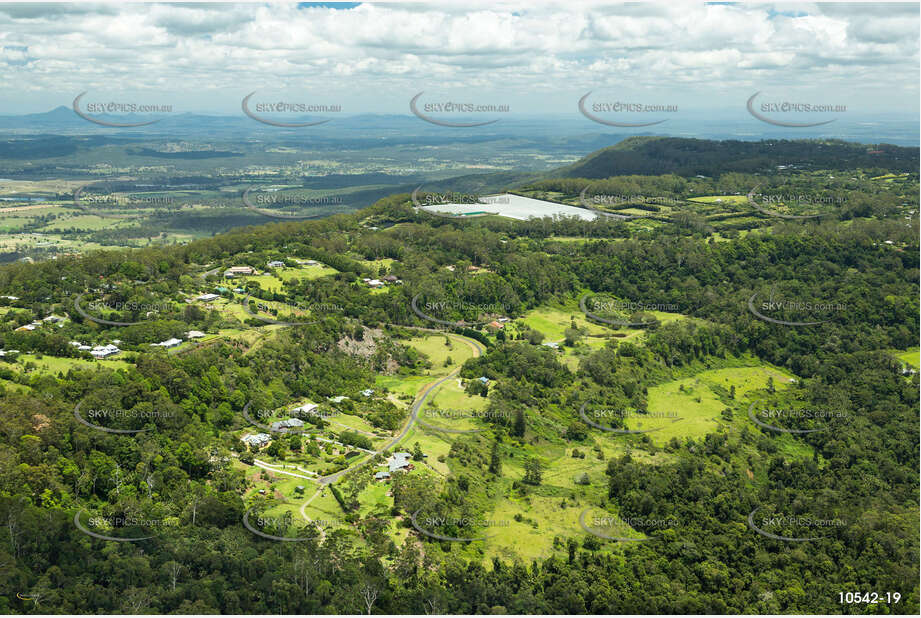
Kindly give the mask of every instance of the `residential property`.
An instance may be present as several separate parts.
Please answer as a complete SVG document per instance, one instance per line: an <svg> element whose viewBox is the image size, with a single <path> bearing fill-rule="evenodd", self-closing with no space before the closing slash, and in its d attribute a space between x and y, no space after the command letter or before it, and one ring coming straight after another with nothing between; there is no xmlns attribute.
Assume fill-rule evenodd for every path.
<svg viewBox="0 0 921 618"><path fill-rule="evenodd" d="M389 480L391 477L391 473L388 471L379 471L374 476L375 480L382 481Z"/></svg>
<svg viewBox="0 0 921 618"><path fill-rule="evenodd" d="M220 298L219 294L210 293L206 293L196 297L196 300L201 301L209 302Z"/></svg>
<svg viewBox="0 0 921 618"><path fill-rule="evenodd" d="M277 421L271 424L271 428L277 431L281 431L292 428L296 428L303 427L304 423L302 420L294 418L289 418L281 421Z"/></svg>
<svg viewBox="0 0 921 618"><path fill-rule="evenodd" d="M42 321L48 323L52 323L63 324L66 318L59 316L54 315L50 315L42 319Z"/></svg>
<svg viewBox="0 0 921 618"><path fill-rule="evenodd" d="M549 348L558 350L560 347L559 343L553 342L547 342L542 344L544 346Z"/></svg>
<svg viewBox="0 0 921 618"><path fill-rule="evenodd" d="M271 268L283 268L286 266L285 262L277 260L273 260L273 261L268 262L267 266Z"/></svg>
<svg viewBox="0 0 921 618"><path fill-rule="evenodd" d="M0 350L0 357L13 356L19 354L19 350Z"/></svg>
<svg viewBox="0 0 921 618"><path fill-rule="evenodd" d="M2 295L0 298L2 298L10 300L19 300L19 297L14 296L10 295Z"/></svg>
<svg viewBox="0 0 921 618"><path fill-rule="evenodd" d="M336 403L340 403L345 400L349 399L349 397L340 395L341 396L329 397L327 398L329 402Z"/></svg>
<svg viewBox="0 0 921 618"><path fill-rule="evenodd" d="M380 288L385 286L386 284L382 281L378 279L374 279L364 278L363 280L369 287L376 288Z"/></svg>
<svg viewBox="0 0 921 618"><path fill-rule="evenodd" d="M121 351L117 346L110 344L103 346L96 346L89 351L91 355L98 359L102 359L116 354Z"/></svg>
<svg viewBox="0 0 921 618"><path fill-rule="evenodd" d="M256 274L255 269L249 266L235 266L225 271L224 276L231 278L237 276L241 276L252 275Z"/></svg>
<svg viewBox="0 0 921 618"><path fill-rule="evenodd" d="M372 389L366 389L361 391L361 394L366 397L370 397L376 392Z"/></svg>
<svg viewBox="0 0 921 618"><path fill-rule="evenodd" d="M248 446L260 448L267 444L271 441L271 436L266 433L258 433L245 436L240 439Z"/></svg>
<svg viewBox="0 0 921 618"><path fill-rule="evenodd" d="M301 417L311 415L317 415L317 411L319 407L318 404L308 403L291 410L291 413Z"/></svg>
<svg viewBox="0 0 921 618"><path fill-rule="evenodd" d="M191 330L186 333L186 338L190 340L194 339L199 338L205 337L206 334L203 332L195 330Z"/></svg>
<svg viewBox="0 0 921 618"><path fill-rule="evenodd" d="M495 331L496 330L500 330L504 328L504 324L497 321L492 321L486 325L488 329Z"/></svg>
<svg viewBox="0 0 921 618"><path fill-rule="evenodd" d="M490 381L487 377L483 376L477 378L478 381L485 385L489 383Z"/></svg>
<svg viewBox="0 0 921 618"><path fill-rule="evenodd" d="M41 324L37 322L34 322L29 324L21 326L15 329L15 331L34 331Z"/></svg>
<svg viewBox="0 0 921 618"><path fill-rule="evenodd" d="M175 338L171 338L169 339L158 343L150 344L152 346L156 346L166 348L173 348L181 344L183 342L179 339Z"/></svg>
<svg viewBox="0 0 921 618"><path fill-rule="evenodd" d="M388 462L389 471L392 473L401 470L410 470L414 468L411 462L411 454L407 452L399 452L393 454Z"/></svg>

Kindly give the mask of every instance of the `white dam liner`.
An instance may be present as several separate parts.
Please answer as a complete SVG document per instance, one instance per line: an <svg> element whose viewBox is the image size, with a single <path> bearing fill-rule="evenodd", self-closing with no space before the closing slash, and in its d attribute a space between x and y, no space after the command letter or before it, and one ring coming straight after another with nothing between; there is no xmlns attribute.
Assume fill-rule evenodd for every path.
<svg viewBox="0 0 921 618"><path fill-rule="evenodd" d="M487 213L520 220L526 220L533 217L539 218L556 215L570 217L574 216L589 221L596 219L599 214L588 209L565 205L527 197L505 193L497 195L484 196L479 204L439 204L421 207L431 212L442 213L460 216L472 216ZM618 215L610 215L614 218L626 218Z"/></svg>

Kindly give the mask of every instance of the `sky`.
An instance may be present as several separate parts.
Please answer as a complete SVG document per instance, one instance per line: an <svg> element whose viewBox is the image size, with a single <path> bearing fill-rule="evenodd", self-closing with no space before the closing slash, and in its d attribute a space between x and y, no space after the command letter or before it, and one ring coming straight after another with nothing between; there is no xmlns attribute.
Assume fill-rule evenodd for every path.
<svg viewBox="0 0 921 618"><path fill-rule="evenodd" d="M41 112L71 103L80 92L88 92L86 99L172 105L174 111L239 114L242 97L256 91L253 101L283 101L339 105L343 113L409 113L409 99L425 91L425 100L507 105L514 114L571 114L581 96L592 91L595 98L709 111L740 107L756 91L767 101L818 102L845 106L853 116L919 114L919 4L752 3L688 3L628 4L468 1L455 3L274 3L0 4L0 115Z"/></svg>

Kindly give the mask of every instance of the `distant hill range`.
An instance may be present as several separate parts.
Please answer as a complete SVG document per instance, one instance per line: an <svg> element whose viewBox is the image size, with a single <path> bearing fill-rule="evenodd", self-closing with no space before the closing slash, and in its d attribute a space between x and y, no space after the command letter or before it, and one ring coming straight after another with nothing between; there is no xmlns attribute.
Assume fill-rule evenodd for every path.
<svg viewBox="0 0 921 618"><path fill-rule="evenodd" d="M728 172L755 173L788 168L807 170L820 169L832 169L843 170L880 167L895 172L917 172L919 168L919 149L883 144L871 146L835 140L775 140L747 141L729 140L719 141L699 139L658 137L631 137L613 146L599 150L570 165L543 173L546 178L562 177L603 178L620 175L650 175L673 174L688 177L699 175L714 176Z"/></svg>

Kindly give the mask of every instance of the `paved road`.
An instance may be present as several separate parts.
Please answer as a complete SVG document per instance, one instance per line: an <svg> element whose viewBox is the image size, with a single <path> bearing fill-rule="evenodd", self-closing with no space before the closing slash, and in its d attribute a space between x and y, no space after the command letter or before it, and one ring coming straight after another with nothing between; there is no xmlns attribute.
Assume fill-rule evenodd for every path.
<svg viewBox="0 0 921 618"><path fill-rule="evenodd" d="M405 438L410 431L416 420L421 409L429 395L443 383L453 378L461 370L459 366L446 376L424 387L416 401L412 404L410 417L400 433L383 447L374 453L375 455L392 448ZM319 482L325 485L335 482L350 472L366 465L372 461L373 455L350 467L328 476L320 477ZM462 340L473 348L475 357L480 356L485 350L481 343L473 339L454 334L448 335ZM434 329L419 328L416 330L423 330L431 332L445 333Z"/></svg>

